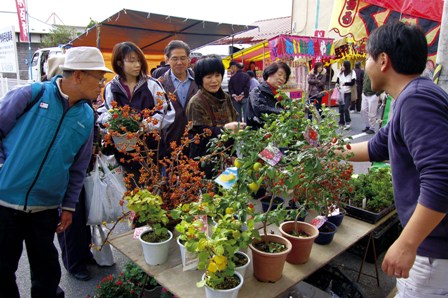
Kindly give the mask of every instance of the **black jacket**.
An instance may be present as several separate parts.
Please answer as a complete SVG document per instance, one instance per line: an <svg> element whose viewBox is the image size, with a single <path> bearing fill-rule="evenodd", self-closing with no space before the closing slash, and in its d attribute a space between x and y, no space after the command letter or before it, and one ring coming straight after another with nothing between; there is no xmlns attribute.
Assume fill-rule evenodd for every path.
<svg viewBox="0 0 448 298"><path fill-rule="evenodd" d="M261 84L252 90L249 96L249 100L247 101L246 112L246 117L245 122L250 126L254 128L259 128L263 126L264 122L262 119L262 114L273 114L271 113L280 114L283 110L283 109L274 96L274 94L266 82L262 82Z"/></svg>

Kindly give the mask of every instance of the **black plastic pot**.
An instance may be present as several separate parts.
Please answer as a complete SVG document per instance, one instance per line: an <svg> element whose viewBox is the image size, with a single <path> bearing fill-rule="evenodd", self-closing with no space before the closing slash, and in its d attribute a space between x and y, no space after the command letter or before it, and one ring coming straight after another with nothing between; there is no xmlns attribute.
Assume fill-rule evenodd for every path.
<svg viewBox="0 0 448 298"><path fill-rule="evenodd" d="M262 207L263 212L266 212L268 209L270 204L271 196L267 196L260 200ZM272 205L271 210L272 210L276 209L280 204L281 206L284 202L284 199L280 197L275 197Z"/></svg>
<svg viewBox="0 0 448 298"><path fill-rule="evenodd" d="M337 229L337 226L332 223L328 221L326 221L319 229L319 236L315 239L315 243L323 245L329 244L333 239Z"/></svg>

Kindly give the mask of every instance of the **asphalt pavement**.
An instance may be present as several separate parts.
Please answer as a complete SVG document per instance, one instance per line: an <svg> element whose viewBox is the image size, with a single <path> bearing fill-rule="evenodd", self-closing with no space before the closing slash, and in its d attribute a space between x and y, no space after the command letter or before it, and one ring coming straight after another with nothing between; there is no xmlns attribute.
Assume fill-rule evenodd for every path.
<svg viewBox="0 0 448 298"><path fill-rule="evenodd" d="M65 298L77 298L90 296L93 297L96 286L104 277L110 274L119 274L130 259L125 256L113 248L115 265L108 267L100 267L93 265L88 267L92 278L88 281L81 281L77 280L73 277L63 268L61 259L62 275L60 286L65 292ZM395 286L395 279L388 277L381 271L380 267L381 261L384 256L384 251L379 257L379 269L380 287L377 286L376 280L370 276L375 275L375 268L373 264L369 263L365 263L363 272L369 275L361 275L359 285L362 289L366 297L378 298L385 297L392 291ZM344 274L354 281L356 280L361 262L361 257L353 252L347 251L332 261L331 265L338 267ZM26 249L24 249L16 275L21 297L30 297L30 275ZM343 131L344 135L353 138L352 142L360 142L368 140L374 135L363 134L364 125L359 113L351 113L352 120L351 129ZM291 291L291 297L332 297L328 294L307 285L302 284ZM370 165L370 163L354 163L354 173L365 173ZM119 225L115 232L118 234L129 230L128 224L124 223ZM55 236L55 245L60 252L59 245ZM300 290L306 288L306 291L302 293ZM338 108L332 108L336 113Z"/></svg>

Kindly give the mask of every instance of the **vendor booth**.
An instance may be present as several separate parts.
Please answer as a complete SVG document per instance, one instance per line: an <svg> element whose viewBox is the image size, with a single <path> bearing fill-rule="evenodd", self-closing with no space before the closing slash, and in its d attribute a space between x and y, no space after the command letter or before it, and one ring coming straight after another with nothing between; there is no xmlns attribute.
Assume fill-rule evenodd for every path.
<svg viewBox="0 0 448 298"><path fill-rule="evenodd" d="M332 58L331 51L332 53L333 38L286 35L279 35L275 37L257 44L249 48L240 51L230 56L226 57L223 61L226 66L233 60L242 63L246 69L250 62L255 62L257 68L256 75L261 80L263 69L274 61L280 60L288 64L291 69L291 75L289 80L285 86L291 98L301 98L307 90L308 85L307 78L310 68L316 62L321 60L324 64ZM328 106L328 96L323 98L323 102Z"/></svg>

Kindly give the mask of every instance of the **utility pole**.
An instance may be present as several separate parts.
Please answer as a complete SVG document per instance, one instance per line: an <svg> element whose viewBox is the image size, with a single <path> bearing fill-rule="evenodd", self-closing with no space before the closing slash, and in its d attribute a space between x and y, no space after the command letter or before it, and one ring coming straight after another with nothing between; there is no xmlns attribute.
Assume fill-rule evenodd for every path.
<svg viewBox="0 0 448 298"><path fill-rule="evenodd" d="M442 65L441 73L439 77L438 84L441 88L448 92L448 0L445 0L440 28L440 33L438 45L436 63Z"/></svg>

